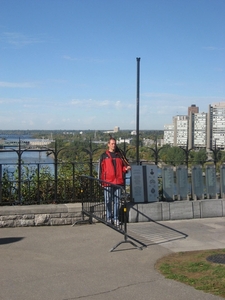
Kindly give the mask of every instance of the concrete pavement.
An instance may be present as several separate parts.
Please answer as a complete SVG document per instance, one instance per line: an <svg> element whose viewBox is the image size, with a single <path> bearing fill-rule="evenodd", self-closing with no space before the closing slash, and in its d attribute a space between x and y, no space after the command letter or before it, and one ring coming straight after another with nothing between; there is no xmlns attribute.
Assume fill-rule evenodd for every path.
<svg viewBox="0 0 225 300"><path fill-rule="evenodd" d="M211 219L202 219L174 221L128 224L129 232L147 244L147 248L141 251L137 249L128 243L123 243L113 252L108 251L124 239L121 234L100 223L89 225L32 227L0 228L0 263L1 267L0 286L0 300L7 300L73 300L77 299L94 300L112 300L117 299L132 300L143 299L159 300L163 299L172 300L184 300L188 299L203 300L223 299L218 297L198 291L191 287L172 280L166 279L154 269L155 262L160 258L173 252L221 248L225 248L225 218L215 218Z"/></svg>

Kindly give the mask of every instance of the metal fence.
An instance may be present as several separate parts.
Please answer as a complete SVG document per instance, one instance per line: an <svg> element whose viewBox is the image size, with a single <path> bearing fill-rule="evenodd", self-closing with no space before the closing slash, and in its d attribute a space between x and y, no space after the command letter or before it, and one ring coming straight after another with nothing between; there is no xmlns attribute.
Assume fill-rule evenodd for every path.
<svg viewBox="0 0 225 300"><path fill-rule="evenodd" d="M127 203L129 200L129 194L126 192L124 187L112 184L108 182L97 179L90 176L80 176L81 197L82 205L82 219L74 223L73 225L80 223L86 222L93 223L93 218L105 224L115 230L124 235L124 239L113 247L110 251L114 251L118 246L124 243L130 243L135 247L141 250L146 245L137 240L133 236L128 235L127 230L127 223L128 218L127 211ZM106 193L112 193L117 190L119 197L108 204L106 198ZM111 205L110 209L112 214L109 220L106 211L109 204ZM115 215L115 209L118 209L118 219L113 218ZM137 245L135 241L142 245L141 246ZM85 216L89 218L85 220ZM116 207L114 202L114 201L116 201Z"/></svg>
<svg viewBox="0 0 225 300"><path fill-rule="evenodd" d="M68 203L81 202L81 190L79 177L82 175L87 175L93 177L97 177L98 162L93 162L87 161L85 162L73 162L63 163L59 162L49 163L28 163L0 164L0 205L23 205L40 204L63 203ZM221 169L224 174L222 178L218 172L213 180L216 182L216 191L217 197L224 197L225 186L223 180L221 180L225 175L225 168L223 165ZM163 169L158 169L160 172L158 176L159 197L159 201L169 201L171 197L167 198L165 195L165 186L164 188L165 179L163 180L161 172ZM171 193L174 194L174 200L180 200L182 199L177 199L178 191L177 177L174 171L171 177ZM193 186L191 185L192 174L188 174L187 183L187 194L189 195L189 199L192 199ZM204 176L202 185L204 197L212 198L216 198L211 196L206 196L209 194L206 189L206 177ZM125 188L126 192L130 193L130 178L131 174L128 174L126 180L125 179L126 184Z"/></svg>
<svg viewBox="0 0 225 300"><path fill-rule="evenodd" d="M81 201L80 188L80 182L78 179L81 174L90 174L90 169L94 166L93 162L91 168L89 162L80 163L76 162L70 163L62 163L56 162L51 164L37 163L33 163L25 164L27 163L13 164L0 164L0 205L19 205L42 204L58 203L79 202Z"/></svg>
<svg viewBox="0 0 225 300"><path fill-rule="evenodd" d="M0 163L0 205L19 205L42 204L59 203L80 202L81 200L80 185L79 176L83 174L93 177L97 177L97 164L99 163L93 161L93 153L95 150L88 152L89 156L85 162L81 161L62 163L59 158L58 155L62 149L48 149L22 149L19 144L19 149L0 150L0 152L14 152L18 155L17 163ZM25 163L22 158L24 151L29 152L36 152L40 153L44 151L50 153L53 159L54 163ZM215 175L216 189L217 197L224 197L225 191L225 186L218 171ZM159 194L159 201L165 201L169 200L165 196L161 173L160 172L158 178ZM191 199L192 189L191 181L192 175L188 171L188 193L189 199ZM171 178L174 183L174 198L176 201L177 189L176 177ZM204 175L203 182L203 194L207 195L205 177ZM127 182L126 191L130 192L130 179L128 175L126 181ZM156 152L156 158L155 165L160 165L157 154L161 148ZM150 164L153 162L143 161L139 164L144 165ZM163 169L163 164L162 168L158 168L159 172ZM225 172L223 167L223 172L225 177ZM221 192L221 185L223 189Z"/></svg>

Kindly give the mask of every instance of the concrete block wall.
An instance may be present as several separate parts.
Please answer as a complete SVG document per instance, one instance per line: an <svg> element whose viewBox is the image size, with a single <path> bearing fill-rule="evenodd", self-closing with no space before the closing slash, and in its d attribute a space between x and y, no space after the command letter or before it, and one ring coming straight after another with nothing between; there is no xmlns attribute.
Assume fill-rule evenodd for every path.
<svg viewBox="0 0 225 300"><path fill-rule="evenodd" d="M128 203L128 209L127 207L128 214L128 218L130 223L137 222L146 222L152 220L157 221L176 220L189 219L202 218L221 217L225 217L225 199L204 199L206 200L188 201L162 202L144 203L137 203L139 204L132 203Z"/></svg>
<svg viewBox="0 0 225 300"><path fill-rule="evenodd" d="M74 204L69 204L47 205L41 205L19 206L9 206L11 207L6 206L0 207L0 227L12 227L35 226L58 225L71 225L82 218L81 209L81 203L76 203Z"/></svg>
<svg viewBox="0 0 225 300"><path fill-rule="evenodd" d="M127 203L127 209L128 219L130 223L139 222L145 222L153 220L156 221L179 220L186 219L205 218L218 217L225 217L225 199L212 199L208 200L186 201L165 202L143 203L136 204L134 203ZM20 206L0 207L0 228L7 227L44 226L71 225L82 219L82 207L80 203L75 203L73 204L43 205ZM88 220L88 216L84 218Z"/></svg>

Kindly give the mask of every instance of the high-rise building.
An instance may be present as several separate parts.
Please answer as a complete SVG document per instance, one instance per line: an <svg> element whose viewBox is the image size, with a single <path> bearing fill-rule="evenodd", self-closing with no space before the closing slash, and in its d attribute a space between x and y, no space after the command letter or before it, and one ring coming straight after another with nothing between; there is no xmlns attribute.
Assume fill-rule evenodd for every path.
<svg viewBox="0 0 225 300"><path fill-rule="evenodd" d="M216 103L212 105L209 105L208 121L207 132L207 148L220 147L218 148L224 149L225 147L225 102L219 102L221 103Z"/></svg>
<svg viewBox="0 0 225 300"><path fill-rule="evenodd" d="M189 117L189 136L188 140L189 144L188 147L189 149L194 148L204 148L206 147L207 135L207 113L203 113L191 113Z"/></svg>
<svg viewBox="0 0 225 300"><path fill-rule="evenodd" d="M221 149L225 149L225 102L219 102L209 106L209 113L199 113L199 108L194 104L188 107L188 116L180 115L173 117L173 125L164 125L164 144L169 144L175 146L186 146L188 141L188 148L204 148L211 149L217 147Z"/></svg>
<svg viewBox="0 0 225 300"><path fill-rule="evenodd" d="M188 116L190 116L190 114L197 113L199 113L199 107L198 107L194 104L193 104L189 107L188 108Z"/></svg>
<svg viewBox="0 0 225 300"><path fill-rule="evenodd" d="M174 117L173 116L174 132L174 146L185 146L187 145L188 135L188 120L189 120L188 116L184 115L179 115Z"/></svg>
<svg viewBox="0 0 225 300"><path fill-rule="evenodd" d="M169 125L164 125L164 144L168 144L172 146L173 146L174 142L174 124L167 124Z"/></svg>

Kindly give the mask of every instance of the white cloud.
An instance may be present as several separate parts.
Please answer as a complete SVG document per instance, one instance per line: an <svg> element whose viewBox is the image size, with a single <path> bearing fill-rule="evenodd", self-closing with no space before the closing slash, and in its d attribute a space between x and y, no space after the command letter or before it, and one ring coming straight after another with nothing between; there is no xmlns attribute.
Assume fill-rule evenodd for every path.
<svg viewBox="0 0 225 300"><path fill-rule="evenodd" d="M212 51L221 50L225 50L225 48L221 48L213 46L207 46L202 48L205 50Z"/></svg>
<svg viewBox="0 0 225 300"><path fill-rule="evenodd" d="M0 88L33 88L37 87L37 83L33 82L9 82L1 81L0 84Z"/></svg>
<svg viewBox="0 0 225 300"><path fill-rule="evenodd" d="M20 122L24 125L29 126L34 126L34 122L31 120L23 120Z"/></svg>
<svg viewBox="0 0 225 300"><path fill-rule="evenodd" d="M73 61L80 61L92 63L102 63L106 61L104 59L92 58L80 58L72 57L69 55L63 55L62 58L66 60Z"/></svg>
<svg viewBox="0 0 225 300"><path fill-rule="evenodd" d="M73 61L78 61L78 59L76 58L72 58L72 57L67 55L63 55L63 59Z"/></svg>
<svg viewBox="0 0 225 300"><path fill-rule="evenodd" d="M121 101L116 101L115 104L116 108L120 108L122 106Z"/></svg>
<svg viewBox="0 0 225 300"><path fill-rule="evenodd" d="M28 45L40 43L43 43L44 41L42 37L39 37L27 36L22 33L18 32L3 32L0 37L0 40L4 42L5 43L17 48L20 48Z"/></svg>
<svg viewBox="0 0 225 300"><path fill-rule="evenodd" d="M70 103L71 105L85 108L89 108L104 107L109 107L109 106L113 107L117 107L121 106L121 105L120 101L112 102L114 101L104 100L100 101L89 99L80 100L78 99L72 99Z"/></svg>
<svg viewBox="0 0 225 300"><path fill-rule="evenodd" d="M71 122L71 119L69 118L64 118L63 117L62 122L65 123Z"/></svg>
<svg viewBox="0 0 225 300"><path fill-rule="evenodd" d="M19 104L23 103L23 100L18 98L0 98L0 104L8 104L6 105L11 104Z"/></svg>

